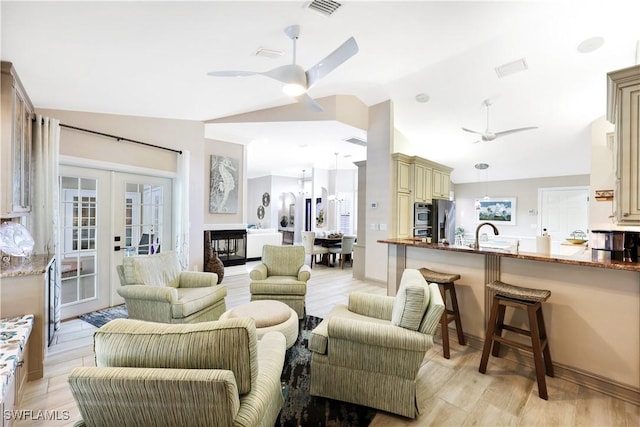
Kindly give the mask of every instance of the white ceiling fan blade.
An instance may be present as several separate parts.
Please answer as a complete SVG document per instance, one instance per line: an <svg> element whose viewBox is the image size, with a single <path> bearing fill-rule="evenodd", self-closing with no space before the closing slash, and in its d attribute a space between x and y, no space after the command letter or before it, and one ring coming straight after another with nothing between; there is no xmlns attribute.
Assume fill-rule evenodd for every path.
<svg viewBox="0 0 640 427"><path fill-rule="evenodd" d="M351 37L326 57L310 68L306 71L308 88L312 86L319 80L323 78L340 65L360 51L354 37Z"/></svg>
<svg viewBox="0 0 640 427"><path fill-rule="evenodd" d="M226 71L215 71L207 73L207 75L217 77L237 77L252 76L257 74L261 74L262 73L248 71L228 70Z"/></svg>
<svg viewBox="0 0 640 427"><path fill-rule="evenodd" d="M482 132L480 132L472 130L462 127L462 130L467 132L476 134L481 135L485 134Z"/></svg>
<svg viewBox="0 0 640 427"><path fill-rule="evenodd" d="M306 88L306 77L304 71L301 66L294 64L287 64L262 73L256 73L274 79L286 84L290 84L297 83Z"/></svg>
<svg viewBox="0 0 640 427"><path fill-rule="evenodd" d="M496 138L499 137L504 136L515 133L530 130L537 129L536 125L533 127L528 127L518 128L500 132L496 132L495 134Z"/></svg>
<svg viewBox="0 0 640 427"><path fill-rule="evenodd" d="M324 111L322 107L306 93L305 93L301 95L294 98L300 103L304 104L316 112L322 112Z"/></svg>

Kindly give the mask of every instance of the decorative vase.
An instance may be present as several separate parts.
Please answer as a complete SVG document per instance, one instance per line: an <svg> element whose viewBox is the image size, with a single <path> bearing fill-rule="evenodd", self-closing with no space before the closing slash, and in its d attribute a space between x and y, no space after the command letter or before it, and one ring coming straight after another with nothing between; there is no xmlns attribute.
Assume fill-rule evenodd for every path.
<svg viewBox="0 0 640 427"><path fill-rule="evenodd" d="M209 256L206 265L205 271L216 273L218 277L217 283L219 284L222 282L224 275L224 264L220 259L216 251L215 252L211 247L209 251Z"/></svg>
<svg viewBox="0 0 640 427"><path fill-rule="evenodd" d="M281 219L280 224L283 227L287 227L288 225L288 221L286 217L284 215Z"/></svg>

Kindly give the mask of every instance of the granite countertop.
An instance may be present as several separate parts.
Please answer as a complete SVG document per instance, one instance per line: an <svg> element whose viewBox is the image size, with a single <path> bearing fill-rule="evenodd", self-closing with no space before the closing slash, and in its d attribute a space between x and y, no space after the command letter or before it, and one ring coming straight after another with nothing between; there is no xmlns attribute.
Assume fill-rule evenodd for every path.
<svg viewBox="0 0 640 427"><path fill-rule="evenodd" d="M11 257L10 262L0 261L0 278L22 276L41 274L44 274L50 261L53 257L53 255L41 255L33 255L30 260L18 257Z"/></svg>
<svg viewBox="0 0 640 427"><path fill-rule="evenodd" d="M378 240L377 243L382 243L420 248L491 255L502 257L567 264L591 267L602 268L640 272L640 262L627 262L612 260L592 260L590 250L581 251L577 254L569 256L555 255L557 254L545 255L531 252L495 250L484 248L478 249L474 249L467 246L447 245L436 243L430 243L422 242L420 238L392 238Z"/></svg>

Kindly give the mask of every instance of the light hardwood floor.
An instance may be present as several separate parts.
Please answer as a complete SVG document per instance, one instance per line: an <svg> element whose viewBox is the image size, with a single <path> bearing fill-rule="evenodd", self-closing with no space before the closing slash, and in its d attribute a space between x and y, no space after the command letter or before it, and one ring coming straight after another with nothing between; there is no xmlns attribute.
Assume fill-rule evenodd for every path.
<svg viewBox="0 0 640 427"><path fill-rule="evenodd" d="M438 334L435 345L427 354L418 376L418 401L420 416L414 420L379 412L370 426L640 426L640 408L636 406L557 378L547 378L549 401L539 399L533 370L501 358L491 358L485 375L479 373L480 350L458 345L455 339L451 339L451 360L443 359L440 339ZM44 378L27 384L24 396L17 408L31 414L30 418L38 418L38 411L49 410L38 419L15 421L14 426L40 426L44 427L69 426L80 416L67 383L67 375L76 366L94 366L92 335L96 328L78 319L64 321L45 360ZM335 304L346 303L349 292L357 291L385 294L387 290L381 284L352 279L352 269L347 266L344 270L314 265L306 299L308 314L324 318ZM228 287L227 306L232 307L249 301L248 272L255 263L249 263L245 266L227 267L223 284Z"/></svg>

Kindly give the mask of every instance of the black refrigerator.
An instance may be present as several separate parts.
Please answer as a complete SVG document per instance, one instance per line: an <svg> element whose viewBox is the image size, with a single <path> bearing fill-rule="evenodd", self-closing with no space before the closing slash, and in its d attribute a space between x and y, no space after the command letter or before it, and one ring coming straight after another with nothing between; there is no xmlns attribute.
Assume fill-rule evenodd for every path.
<svg viewBox="0 0 640 427"><path fill-rule="evenodd" d="M432 220L432 238L434 243L442 242L445 238L450 244L454 244L455 240L455 202L449 200L433 199L431 216Z"/></svg>

